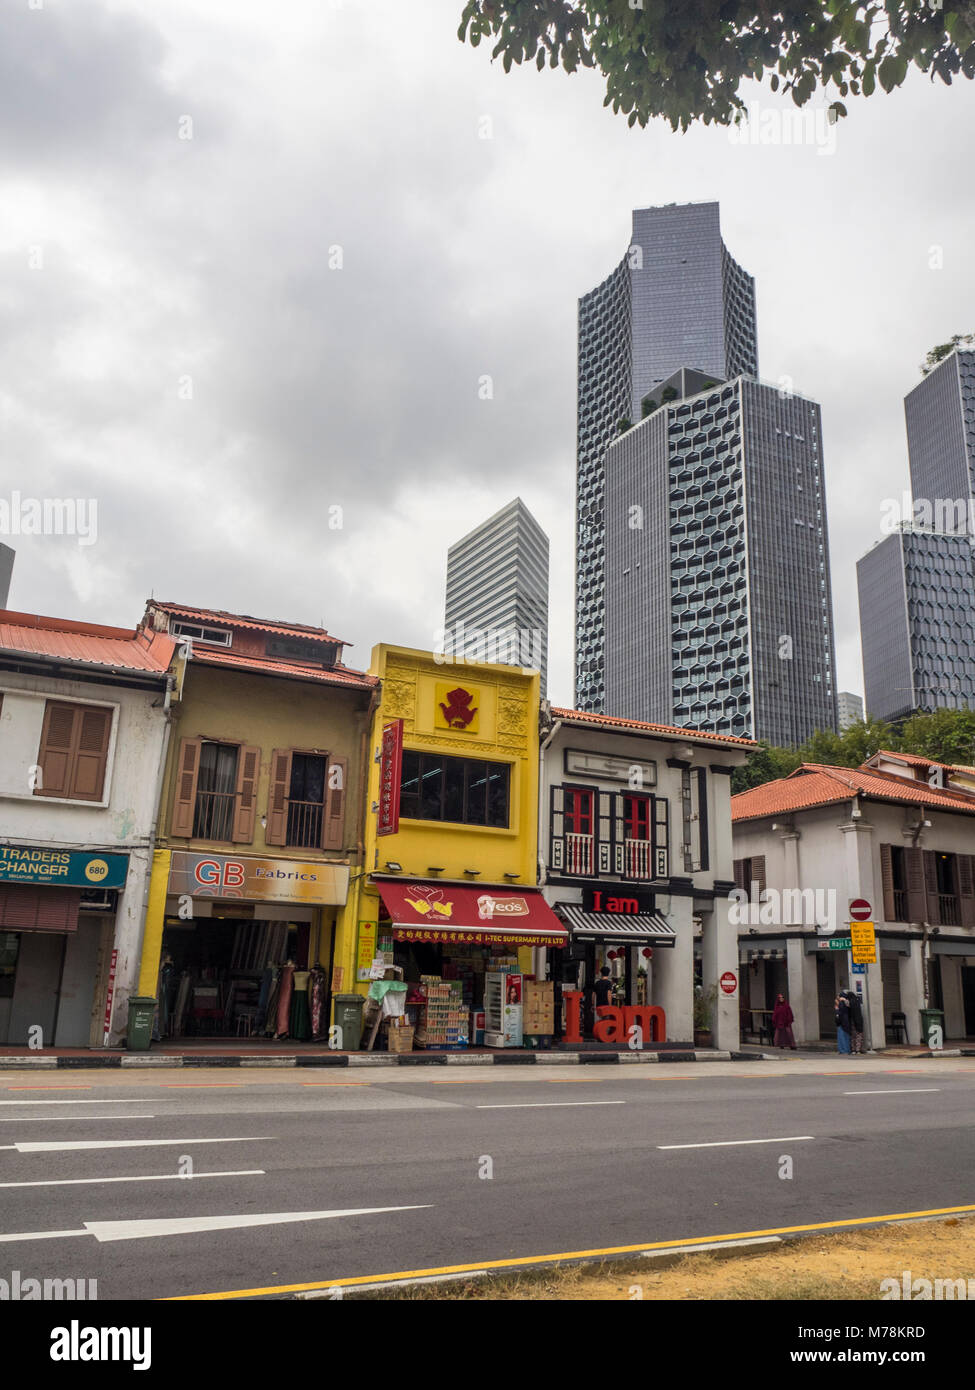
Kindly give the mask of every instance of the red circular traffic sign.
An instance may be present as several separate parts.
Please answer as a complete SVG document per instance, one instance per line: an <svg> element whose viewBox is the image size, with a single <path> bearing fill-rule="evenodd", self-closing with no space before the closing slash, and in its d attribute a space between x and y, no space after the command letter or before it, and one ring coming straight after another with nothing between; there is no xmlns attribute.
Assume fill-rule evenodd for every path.
<svg viewBox="0 0 975 1390"><path fill-rule="evenodd" d="M849 910L851 919L857 921L867 921L871 919L872 915L872 909L870 903L863 899L856 899L850 901Z"/></svg>
<svg viewBox="0 0 975 1390"><path fill-rule="evenodd" d="M737 989L737 977L733 972L727 971L720 978L720 984L722 991L726 994L734 994Z"/></svg>

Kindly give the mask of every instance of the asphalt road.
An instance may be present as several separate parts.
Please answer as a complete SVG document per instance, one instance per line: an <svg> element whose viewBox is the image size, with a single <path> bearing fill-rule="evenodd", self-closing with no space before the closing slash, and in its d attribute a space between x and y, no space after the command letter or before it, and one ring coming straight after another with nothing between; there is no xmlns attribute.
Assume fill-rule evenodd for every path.
<svg viewBox="0 0 975 1390"><path fill-rule="evenodd" d="M881 1060L828 1058L811 1062L572 1068L538 1065L528 1070L450 1068L451 1076L378 1069L353 1075L283 1072L157 1071L147 1074L0 1075L0 1277L95 1279L99 1298L143 1299L259 1291L257 1296L286 1296L289 1286L665 1242L975 1204L975 1061L947 1059L898 1068Z"/></svg>

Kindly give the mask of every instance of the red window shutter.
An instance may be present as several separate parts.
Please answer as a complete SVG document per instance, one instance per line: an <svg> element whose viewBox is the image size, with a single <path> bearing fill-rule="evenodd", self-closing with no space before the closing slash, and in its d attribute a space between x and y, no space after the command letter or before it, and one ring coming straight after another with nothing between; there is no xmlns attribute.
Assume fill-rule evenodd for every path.
<svg viewBox="0 0 975 1390"><path fill-rule="evenodd" d="M292 758L292 750L274 749L272 755L266 831L265 836L266 845L286 845Z"/></svg>
<svg viewBox="0 0 975 1390"><path fill-rule="evenodd" d="M47 701L37 762L41 770L40 785L34 789L36 795L59 797L68 797L71 785L76 721L80 707L76 705Z"/></svg>
<svg viewBox="0 0 975 1390"><path fill-rule="evenodd" d="M79 706L76 724L76 744L71 784L70 797L74 799L102 801L112 724L112 713L111 709Z"/></svg>
<svg viewBox="0 0 975 1390"><path fill-rule="evenodd" d="M919 924L927 918L925 883L924 851L914 847L905 847L904 853L905 859L908 900L908 921Z"/></svg>
<svg viewBox="0 0 975 1390"><path fill-rule="evenodd" d="M340 757L329 758L327 770L325 813L323 820L323 831L322 848L326 850L341 851L344 847L344 819L348 760Z"/></svg>
<svg viewBox="0 0 975 1390"><path fill-rule="evenodd" d="M171 822L171 834L177 837L188 838L192 836L199 766L203 739L197 738L185 738L181 740L177 766L175 794Z"/></svg>
<svg viewBox="0 0 975 1390"><path fill-rule="evenodd" d="M238 773L232 841L236 843L252 843L254 839L257 798L257 788L260 772L261 750L255 746L242 746L238 762Z"/></svg>
<svg viewBox="0 0 975 1390"><path fill-rule="evenodd" d="M892 847L887 844L880 844L881 878L884 920L889 921L897 921L895 905L892 860Z"/></svg>

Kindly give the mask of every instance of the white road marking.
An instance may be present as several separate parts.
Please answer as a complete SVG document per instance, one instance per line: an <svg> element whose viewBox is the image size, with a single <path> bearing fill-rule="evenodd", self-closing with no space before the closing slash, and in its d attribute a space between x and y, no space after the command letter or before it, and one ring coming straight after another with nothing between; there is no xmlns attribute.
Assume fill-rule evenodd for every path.
<svg viewBox="0 0 975 1390"><path fill-rule="evenodd" d="M690 1149L775 1143L796 1142L812 1140L814 1136L792 1136L775 1138L743 1140L739 1141L717 1141L706 1143L667 1145L661 1145L655 1146L660 1150Z"/></svg>
<svg viewBox="0 0 975 1390"><path fill-rule="evenodd" d="M111 1103L124 1104L138 1104L155 1103L147 1098L106 1098L102 1099L90 1098L82 1099L74 1098L72 1099L46 1099L0 1100L0 1105L7 1106L62 1105L102 1105Z"/></svg>
<svg viewBox="0 0 975 1390"><path fill-rule="evenodd" d="M36 1240L65 1238L90 1235L101 1243L212 1231L240 1229L244 1228L411 1210L429 1209L433 1204L418 1204L407 1206L331 1210L304 1212L288 1212L242 1215L185 1217L84 1223L84 1229L10 1234L0 1235L1 1243L22 1243Z"/></svg>
<svg viewBox="0 0 975 1390"><path fill-rule="evenodd" d="M888 1088L890 1089L849 1091L842 1093L845 1095L876 1095L912 1093L921 1093L940 1092L941 1088Z"/></svg>
<svg viewBox="0 0 975 1390"><path fill-rule="evenodd" d="M266 1170L229 1170L218 1172L207 1172L184 1174L142 1175L136 1176L109 1177L63 1180L52 1180L0 1183L0 1188L9 1188L78 1185L87 1185L103 1183L119 1183L170 1180L188 1181L199 1178L257 1175L265 1175Z"/></svg>
<svg viewBox="0 0 975 1390"><path fill-rule="evenodd" d="M76 1121L108 1120L113 1121L126 1121L136 1119L152 1119L157 1117L153 1114L142 1113L132 1114L122 1114L117 1113L108 1115L83 1115L79 1114L35 1117L25 1116L16 1117L0 1116L0 1123L31 1124L47 1122L62 1123Z"/></svg>
<svg viewBox="0 0 975 1390"><path fill-rule="evenodd" d="M206 1144L268 1141L270 1137L266 1136L177 1139L146 1139L33 1142L25 1142L0 1146L0 1149L9 1149L24 1153L50 1152L117 1148Z"/></svg>
<svg viewBox="0 0 975 1390"><path fill-rule="evenodd" d="M619 1105L627 1103L622 1100L605 1100L601 1101L565 1102L515 1103L478 1105L474 1108L490 1109L503 1108L558 1108L601 1105Z"/></svg>

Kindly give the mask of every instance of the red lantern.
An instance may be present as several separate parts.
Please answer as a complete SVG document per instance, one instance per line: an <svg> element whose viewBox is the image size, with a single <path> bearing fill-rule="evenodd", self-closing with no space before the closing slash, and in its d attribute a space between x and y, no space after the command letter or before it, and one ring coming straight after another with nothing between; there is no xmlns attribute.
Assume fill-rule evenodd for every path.
<svg viewBox="0 0 975 1390"><path fill-rule="evenodd" d="M651 959L653 954L652 948L648 947L644 947L642 951L643 957L647 959Z"/></svg>
<svg viewBox="0 0 975 1390"><path fill-rule="evenodd" d="M607 959L615 962L616 956L616 952L613 950L609 950L607 953Z"/></svg>

